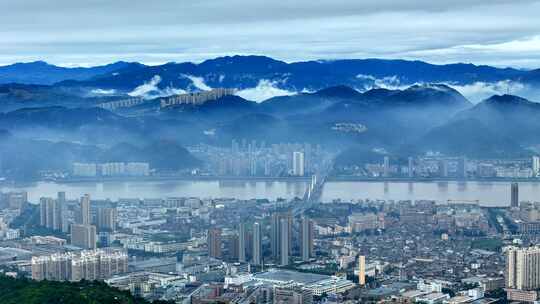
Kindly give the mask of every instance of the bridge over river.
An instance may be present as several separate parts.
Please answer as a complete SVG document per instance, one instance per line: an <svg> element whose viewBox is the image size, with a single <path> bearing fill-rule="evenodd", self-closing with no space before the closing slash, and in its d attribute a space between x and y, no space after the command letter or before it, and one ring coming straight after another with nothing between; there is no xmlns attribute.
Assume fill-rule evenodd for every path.
<svg viewBox="0 0 540 304"><path fill-rule="evenodd" d="M333 163L330 163L325 166L323 170L320 170L311 177L311 181L306 189L301 202L295 205L293 211L294 215L298 215L302 213L309 208L315 204L320 202L322 195L324 186L326 182L331 170L333 167Z"/></svg>

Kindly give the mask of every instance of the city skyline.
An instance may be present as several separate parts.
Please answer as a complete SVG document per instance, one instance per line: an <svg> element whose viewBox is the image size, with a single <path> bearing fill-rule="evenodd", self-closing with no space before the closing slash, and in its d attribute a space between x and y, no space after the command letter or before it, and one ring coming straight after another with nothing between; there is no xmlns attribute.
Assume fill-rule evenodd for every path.
<svg viewBox="0 0 540 304"><path fill-rule="evenodd" d="M378 303L475 304L540 303L540 35L540 0L417 0L303 0L272 2L261 0L114 0L58 1L26 0L0 2L0 303L35 304L50 303L223 304L341 304Z"/></svg>

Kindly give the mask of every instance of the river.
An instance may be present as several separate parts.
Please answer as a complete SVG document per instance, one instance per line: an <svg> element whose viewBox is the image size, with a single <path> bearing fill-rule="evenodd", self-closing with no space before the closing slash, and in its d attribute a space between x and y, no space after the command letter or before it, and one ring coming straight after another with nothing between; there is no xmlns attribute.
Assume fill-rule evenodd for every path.
<svg viewBox="0 0 540 304"><path fill-rule="evenodd" d="M88 192L94 199L145 198L161 198L177 196L210 198L227 197L243 199L258 198L268 198L268 199L301 197L308 183L301 181L190 181L183 180L179 181L155 181L97 182L64 183L42 182L0 187L1 191L27 190L30 202L38 202L40 197L45 196L55 197L58 191L65 191L68 198L74 199ZM407 182L395 181L391 182L369 181L333 181L325 184L322 197L323 202L329 202L336 199L347 200L369 199L400 200L406 200L427 199L442 202L449 200L479 200L480 204L486 206L508 206L510 198L510 182L478 182L474 181L462 182ZM520 200L540 201L540 182L521 182L519 190Z"/></svg>

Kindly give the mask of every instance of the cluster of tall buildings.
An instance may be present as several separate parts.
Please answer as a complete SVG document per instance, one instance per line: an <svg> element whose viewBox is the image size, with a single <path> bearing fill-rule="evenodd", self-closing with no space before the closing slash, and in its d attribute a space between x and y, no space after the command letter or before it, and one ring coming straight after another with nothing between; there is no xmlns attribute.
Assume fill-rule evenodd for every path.
<svg viewBox="0 0 540 304"><path fill-rule="evenodd" d="M217 88L209 91L189 93L176 95L170 97L162 98L160 101L160 107L164 108L177 105L188 104L200 105L208 101L215 100L228 95L235 95L235 89L223 88ZM135 97L102 103L97 105L100 108L112 111L120 109L134 107L147 102L147 100L140 97Z"/></svg>
<svg viewBox="0 0 540 304"><path fill-rule="evenodd" d="M476 176L482 178L513 178L526 179L536 177L533 173L532 169L528 167L510 166L501 166L495 165L491 163L481 163L477 165Z"/></svg>
<svg viewBox="0 0 540 304"><path fill-rule="evenodd" d="M290 256L292 251L292 240L293 218L291 212L276 212L272 214L271 219L270 237L271 247L270 245L272 256L276 262L278 260L280 265L288 265Z"/></svg>
<svg viewBox="0 0 540 304"><path fill-rule="evenodd" d="M293 217L291 212L274 212L270 219L270 234L269 232L271 259L280 265L285 266L290 264L290 259L295 251L293 249ZM262 223L256 222L251 225L251 231L246 223L242 223L238 225L236 242L233 243L237 246L234 251L239 263L246 263L248 262L254 265L262 265L264 261L263 240L264 236ZM308 261L315 256L314 247L314 221L306 217L302 217L298 226L297 251L299 257L304 261ZM212 228L208 230L207 239L208 253L210 257L223 259L222 244L224 240L221 228Z"/></svg>
<svg viewBox="0 0 540 304"><path fill-rule="evenodd" d="M91 209L91 201L89 195L84 195L76 205L74 210L70 210L64 192L59 192L56 199L44 197L40 199L40 226L53 230L71 234L71 244L84 249L95 249L97 242L97 231L108 232L115 232L117 223L117 212L116 208L106 205L95 207L95 218L92 214ZM74 212L74 217L67 216Z"/></svg>
<svg viewBox="0 0 540 304"><path fill-rule="evenodd" d="M261 176L272 177L295 176L306 176L316 171L325 161L328 157L319 145L314 145L307 143L285 143L268 145L263 141L232 140L231 149L208 148L208 151L201 151L195 150L191 152L202 159L209 159L208 164L210 173L225 176Z"/></svg>
<svg viewBox="0 0 540 304"><path fill-rule="evenodd" d="M466 157L452 158L431 157L419 158L408 157L406 164L393 164L389 156L384 156L382 163L377 165L369 164L366 166L369 174L374 176L389 177L407 177L411 178L418 177L433 177L435 176L445 178L453 177L456 178L463 178L467 177L467 171L468 161Z"/></svg>
<svg viewBox="0 0 540 304"><path fill-rule="evenodd" d="M236 93L235 89L225 88L216 88L209 91L182 94L160 99L160 107L163 108L180 105L187 104L199 105L204 103L210 101L216 100L225 96L232 95Z"/></svg>
<svg viewBox="0 0 540 304"><path fill-rule="evenodd" d="M270 237L271 245L271 251L273 258L283 266L288 265L293 252L293 221L294 219L291 212L276 212L272 214L271 221ZM306 217L302 217L300 221L297 240L299 245L298 252L303 261L307 261L314 256L314 221Z"/></svg>
<svg viewBox="0 0 540 304"><path fill-rule="evenodd" d="M94 177L98 176L107 177L132 176L148 176L150 173L150 167L149 163L143 162L114 162L110 163L74 163L72 171L74 177Z"/></svg>
<svg viewBox="0 0 540 304"><path fill-rule="evenodd" d="M424 156L413 157L411 156L404 160L398 157L383 156L379 161L366 163L362 166L352 165L341 165L336 168L339 175L349 175L371 177L396 178L436 178L463 179L467 178L498 179L523 179L540 178L540 156L534 156L530 158L506 159L471 159L461 156L447 156L436 153L429 153Z"/></svg>
<svg viewBox="0 0 540 304"><path fill-rule="evenodd" d="M68 230L68 222L64 217L66 205L66 199L65 192L59 192L57 198L58 199L42 197L40 200L40 225L49 229L58 231L67 232Z"/></svg>
<svg viewBox="0 0 540 304"><path fill-rule="evenodd" d="M91 280L101 280L106 279L118 274L126 273L128 270L128 256L126 252L122 250L103 250L87 250L78 252L60 253L44 256L39 256L31 258L32 279L37 280L70 281Z"/></svg>
<svg viewBox="0 0 540 304"><path fill-rule="evenodd" d="M112 111L119 109L132 107L145 103L147 100L141 97L133 97L131 98L130 98L119 100L103 103L97 105L97 107L107 110Z"/></svg>

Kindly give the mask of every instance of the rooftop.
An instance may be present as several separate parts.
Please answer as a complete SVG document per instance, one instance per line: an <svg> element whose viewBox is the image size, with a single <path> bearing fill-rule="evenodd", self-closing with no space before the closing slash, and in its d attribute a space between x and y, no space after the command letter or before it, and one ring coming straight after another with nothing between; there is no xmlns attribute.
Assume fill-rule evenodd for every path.
<svg viewBox="0 0 540 304"><path fill-rule="evenodd" d="M305 273L289 270L275 269L271 269L268 271L263 273L255 274L254 277L257 280L270 281L289 282L294 281L294 282L306 285L313 284L329 279L332 276L309 273Z"/></svg>

